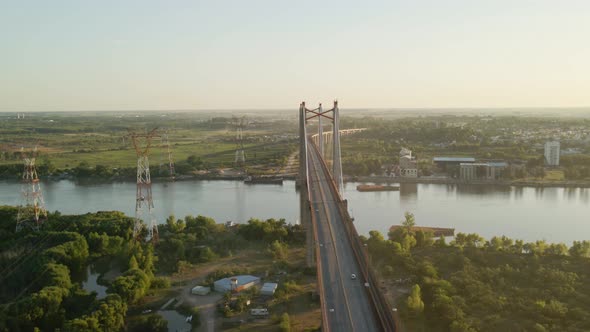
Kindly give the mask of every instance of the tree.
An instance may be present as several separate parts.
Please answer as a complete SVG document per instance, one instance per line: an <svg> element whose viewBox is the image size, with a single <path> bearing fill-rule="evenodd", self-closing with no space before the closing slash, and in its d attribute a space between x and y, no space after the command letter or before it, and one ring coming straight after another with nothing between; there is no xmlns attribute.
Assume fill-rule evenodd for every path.
<svg viewBox="0 0 590 332"><path fill-rule="evenodd" d="M407 307L411 315L416 316L420 314L424 311L424 302L422 301L421 294L420 286L416 284L412 287L410 294L407 299Z"/></svg>
<svg viewBox="0 0 590 332"><path fill-rule="evenodd" d="M404 251L409 252L411 248L415 246L417 242L415 237L414 236L410 234L406 234L403 238L401 244Z"/></svg>
<svg viewBox="0 0 590 332"><path fill-rule="evenodd" d="M434 246L438 247L443 248L447 246L445 238L442 234L434 243Z"/></svg>
<svg viewBox="0 0 590 332"><path fill-rule="evenodd" d="M550 255L559 255L563 256L568 254L568 249L566 245L562 243L558 243L558 244L553 243L546 249L545 254Z"/></svg>
<svg viewBox="0 0 590 332"><path fill-rule="evenodd" d="M131 256L128 266L128 269L138 269L139 267L139 266L135 257L136 256Z"/></svg>
<svg viewBox="0 0 590 332"><path fill-rule="evenodd" d="M285 243L280 242L276 239L275 241L271 243L268 250L271 254L275 260L286 260L288 257L288 245Z"/></svg>
<svg viewBox="0 0 590 332"><path fill-rule="evenodd" d="M107 253L109 248L110 237L105 233L99 234L96 232L89 232L87 240L90 252L94 255L99 255L101 256Z"/></svg>
<svg viewBox="0 0 590 332"><path fill-rule="evenodd" d="M184 231L186 225L185 224L184 220L180 219L177 220L174 215L170 215L166 220L166 223L169 230L174 233L179 233Z"/></svg>
<svg viewBox="0 0 590 332"><path fill-rule="evenodd" d="M99 321L103 331L119 331L124 328L127 309L127 305L121 298L121 297L115 294L111 294L106 297L99 305L97 310L91 315Z"/></svg>
<svg viewBox="0 0 590 332"><path fill-rule="evenodd" d="M498 251L502 249L502 242L499 237L494 236L494 237L487 242L486 243L486 247L494 251Z"/></svg>
<svg viewBox="0 0 590 332"><path fill-rule="evenodd" d="M415 218L413 214L408 212L405 212L405 219L402 223L402 225L406 231L407 234L411 234L412 230L416 223L415 222Z"/></svg>
<svg viewBox="0 0 590 332"><path fill-rule="evenodd" d="M574 241L572 246L570 247L569 252L572 257L578 257L576 258L585 257L590 257L590 241Z"/></svg>
<svg viewBox="0 0 590 332"><path fill-rule="evenodd" d="M424 261L419 264L418 268L421 276L427 277L434 278L436 279L438 276L438 272L434 265L428 261Z"/></svg>
<svg viewBox="0 0 590 332"><path fill-rule="evenodd" d="M100 324L96 318L90 316L86 316L82 318L77 318L72 320L65 323L62 330L65 332L97 332L102 331Z"/></svg>
<svg viewBox="0 0 590 332"><path fill-rule="evenodd" d="M433 243L433 233L431 232L426 232L421 230L417 230L415 234L416 242L416 246L419 247L428 247L432 245Z"/></svg>
<svg viewBox="0 0 590 332"><path fill-rule="evenodd" d="M60 287L64 289L71 289L72 285L70 277L70 272L67 266L61 264L49 263L45 265L46 271L43 280L42 285L47 286L56 286Z"/></svg>
<svg viewBox="0 0 590 332"><path fill-rule="evenodd" d="M282 317L281 315L280 328L281 332L289 332L291 331L290 318L288 313L283 313Z"/></svg>
<svg viewBox="0 0 590 332"><path fill-rule="evenodd" d="M172 213L166 220L166 223L168 227L168 229L172 232L176 232L176 226L175 228L176 221L175 223L176 219L175 217Z"/></svg>
<svg viewBox="0 0 590 332"><path fill-rule="evenodd" d="M80 234L72 232L64 232L58 233L54 231L49 234L55 236L55 241L64 241L60 244L52 247L44 251L44 253L47 257L65 265L72 269L76 269L81 267L86 263L86 259L89 257L88 245L85 238Z"/></svg>
<svg viewBox="0 0 590 332"><path fill-rule="evenodd" d="M151 315L141 317L137 323L133 325L130 329L131 332L168 332L168 323L161 315L155 314L149 314Z"/></svg>
<svg viewBox="0 0 590 332"><path fill-rule="evenodd" d="M108 293L113 293L117 294L127 302L130 303L135 303L142 297L143 297L150 286L150 277L143 271L139 269L132 269L127 271L124 275L116 278L107 290Z"/></svg>

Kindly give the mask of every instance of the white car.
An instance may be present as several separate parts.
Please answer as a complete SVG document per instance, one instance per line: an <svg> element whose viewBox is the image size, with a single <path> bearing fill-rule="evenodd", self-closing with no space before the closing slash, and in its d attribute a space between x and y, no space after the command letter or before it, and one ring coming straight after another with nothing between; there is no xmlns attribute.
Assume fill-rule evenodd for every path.
<svg viewBox="0 0 590 332"><path fill-rule="evenodd" d="M356 280L357 278L356 274L352 273L354 274L351 274L351 278L352 280Z"/></svg>

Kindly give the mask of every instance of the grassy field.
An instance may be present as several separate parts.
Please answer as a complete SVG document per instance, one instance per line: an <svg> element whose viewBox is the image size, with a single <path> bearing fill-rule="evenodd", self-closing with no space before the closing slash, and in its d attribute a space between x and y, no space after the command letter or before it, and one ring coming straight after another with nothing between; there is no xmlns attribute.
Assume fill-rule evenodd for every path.
<svg viewBox="0 0 590 332"><path fill-rule="evenodd" d="M128 128L139 134L158 126L160 135L167 134L173 159L177 163L184 163L189 156L196 155L211 167L230 166L234 163L236 146L235 129L231 121L231 114L227 114L223 117L217 117L186 113L164 115L158 114L132 114L122 115L107 113L85 113L79 114L49 113L39 113L24 119L16 119L12 116L0 114L0 165L21 163L19 152L22 147L30 151L35 145L39 150L38 157L40 163L50 161L52 165L59 169L73 168L84 162L91 167L102 165L112 168L135 167L137 160L136 153L128 136ZM296 126L288 123L270 121L253 123L244 129L243 140L247 165L251 166L276 162L288 156L294 148L293 139L287 140L282 135L296 130ZM167 161L167 152L161 136L152 139L150 158L151 165L159 165ZM145 141L140 141L140 146L145 146Z"/></svg>
<svg viewBox="0 0 590 332"><path fill-rule="evenodd" d="M564 172L561 170L547 170L545 175L544 180L549 181L562 181L565 179Z"/></svg>

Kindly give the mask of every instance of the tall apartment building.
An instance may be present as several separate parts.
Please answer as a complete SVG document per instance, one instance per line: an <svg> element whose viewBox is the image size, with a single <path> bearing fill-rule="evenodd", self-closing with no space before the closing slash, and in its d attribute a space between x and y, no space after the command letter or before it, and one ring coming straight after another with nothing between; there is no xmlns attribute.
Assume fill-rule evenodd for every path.
<svg viewBox="0 0 590 332"><path fill-rule="evenodd" d="M558 141L549 141L545 143L544 153L545 165L548 166L559 166L560 150L560 142Z"/></svg>

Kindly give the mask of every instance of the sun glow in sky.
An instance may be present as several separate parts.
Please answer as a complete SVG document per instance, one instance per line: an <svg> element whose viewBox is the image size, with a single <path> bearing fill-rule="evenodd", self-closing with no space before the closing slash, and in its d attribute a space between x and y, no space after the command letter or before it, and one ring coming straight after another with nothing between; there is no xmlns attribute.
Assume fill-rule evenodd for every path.
<svg viewBox="0 0 590 332"><path fill-rule="evenodd" d="M0 111L150 110L247 109L297 108L302 99L312 103L340 100L342 107L541 107L590 106L590 1L519 0L297 1L266 0L236 1L0 1Z"/></svg>

